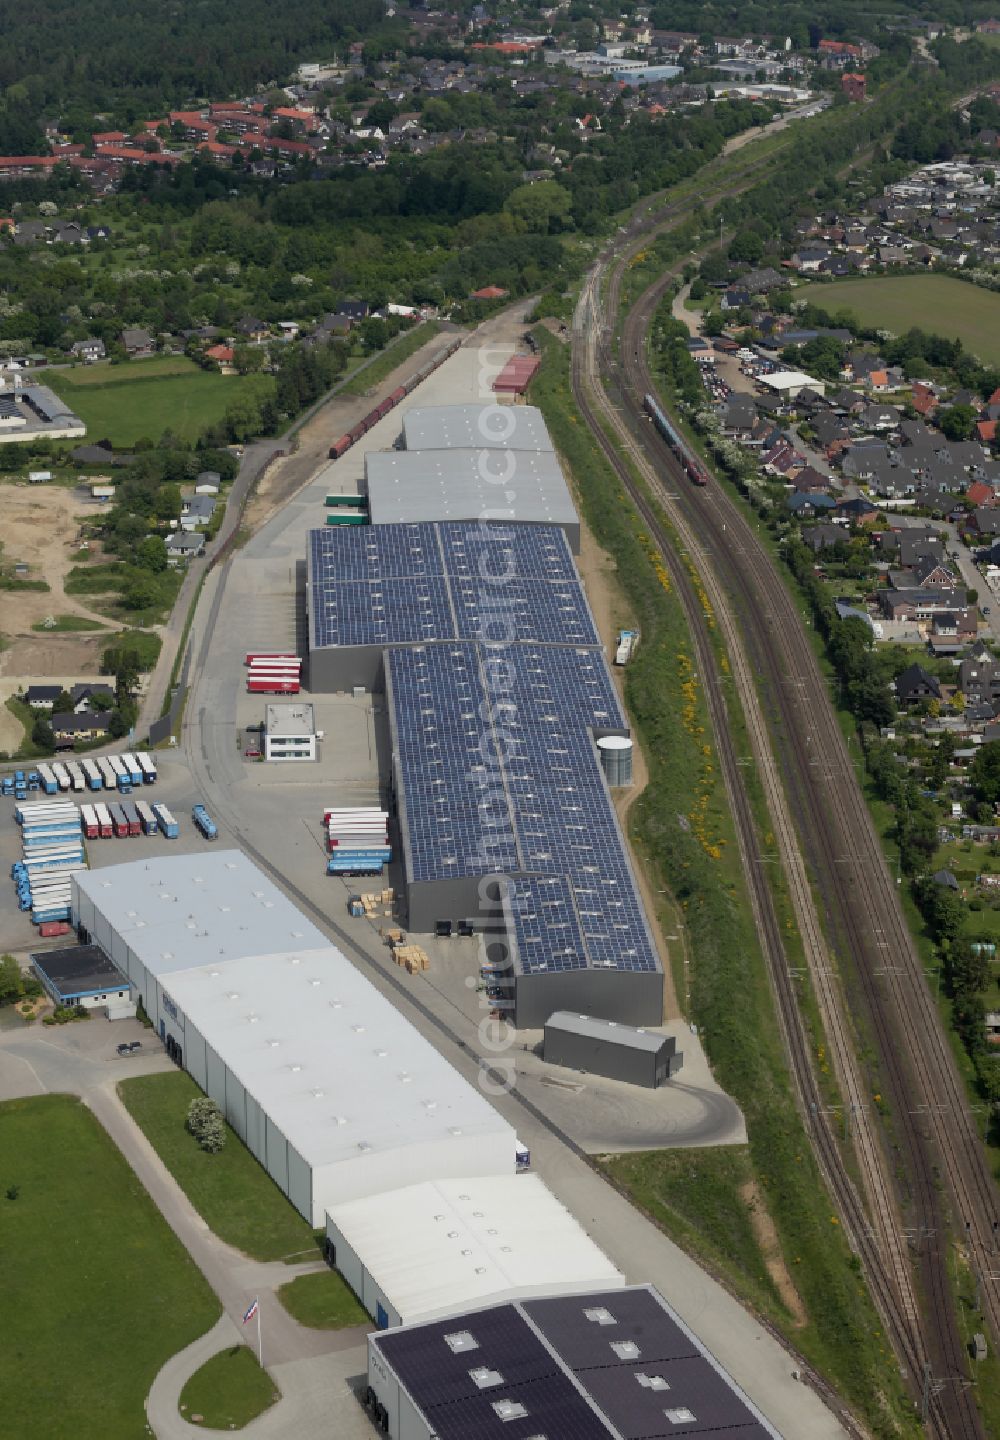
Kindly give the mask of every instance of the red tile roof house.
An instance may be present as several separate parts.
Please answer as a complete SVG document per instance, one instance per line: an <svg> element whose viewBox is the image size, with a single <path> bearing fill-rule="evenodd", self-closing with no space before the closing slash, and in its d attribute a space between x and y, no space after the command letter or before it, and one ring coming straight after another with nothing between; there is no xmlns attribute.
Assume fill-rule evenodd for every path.
<svg viewBox="0 0 1000 1440"><path fill-rule="evenodd" d="M996 495L991 486L981 481L977 481L970 485L963 498L975 506L993 506L996 502Z"/></svg>
<svg viewBox="0 0 1000 1440"><path fill-rule="evenodd" d="M976 423L977 433L981 441L988 444L994 443L996 440L997 420L981 420Z"/></svg>
<svg viewBox="0 0 1000 1440"><path fill-rule="evenodd" d="M506 299L509 293L505 288L494 285L488 285L478 290L471 292L471 298L483 300Z"/></svg>
<svg viewBox="0 0 1000 1440"><path fill-rule="evenodd" d="M933 390L920 382L915 382L912 389L911 403L919 415L926 416L938 405L938 399Z"/></svg>

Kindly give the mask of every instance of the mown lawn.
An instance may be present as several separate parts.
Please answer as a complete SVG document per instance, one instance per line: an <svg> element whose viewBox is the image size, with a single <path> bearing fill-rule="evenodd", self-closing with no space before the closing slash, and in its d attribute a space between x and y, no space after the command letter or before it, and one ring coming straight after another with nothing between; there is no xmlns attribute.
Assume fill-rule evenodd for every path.
<svg viewBox="0 0 1000 1440"><path fill-rule="evenodd" d="M274 383L266 376L228 376L202 370L184 357L154 357L147 361L121 365L101 364L73 370L47 372L47 381L86 423L88 443L107 438L117 447L126 447L145 437L156 442L165 431L192 442L209 426L221 420L230 406L248 394L259 394Z"/></svg>
<svg viewBox="0 0 1000 1440"><path fill-rule="evenodd" d="M258 1260L279 1260L296 1254L312 1259L317 1253L313 1232L229 1126L225 1148L215 1155L204 1152L185 1127L188 1105L203 1092L187 1074L179 1071L133 1078L120 1083L118 1090L124 1104L203 1219L220 1239Z"/></svg>
<svg viewBox="0 0 1000 1440"><path fill-rule="evenodd" d="M371 1324L370 1318L347 1284L337 1272L330 1270L300 1276L279 1288L278 1296L287 1311L302 1324L313 1328L334 1329Z"/></svg>
<svg viewBox="0 0 1000 1440"><path fill-rule="evenodd" d="M182 1389L179 1408L185 1420L208 1429L224 1430L241 1429L280 1399L280 1392L247 1346L240 1344L215 1355L191 1376Z"/></svg>
<svg viewBox="0 0 1000 1440"><path fill-rule="evenodd" d="M50 1095L0 1104L0 1274L3 1278L3 1341L0 1351L0 1435L11 1440L134 1440L146 1434L144 1402L155 1375L168 1358L209 1329L221 1313L216 1298L128 1165L91 1113L74 1097Z"/></svg>
<svg viewBox="0 0 1000 1440"><path fill-rule="evenodd" d="M929 274L886 276L812 284L795 289L795 299L803 298L831 313L850 309L864 326L882 328L901 334L914 327L952 339L960 339L965 347L986 363L1000 364L1000 295L949 276Z"/></svg>

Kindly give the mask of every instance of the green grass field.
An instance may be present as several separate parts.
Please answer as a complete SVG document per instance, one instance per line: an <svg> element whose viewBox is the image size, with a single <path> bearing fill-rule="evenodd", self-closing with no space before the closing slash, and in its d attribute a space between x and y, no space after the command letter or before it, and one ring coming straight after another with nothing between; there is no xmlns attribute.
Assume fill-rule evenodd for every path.
<svg viewBox="0 0 1000 1440"><path fill-rule="evenodd" d="M191 1423L217 1430L241 1429L266 1410L280 1398L280 1393L258 1362L251 1350L241 1344L216 1354L191 1376L182 1389L179 1408L184 1418Z"/></svg>
<svg viewBox="0 0 1000 1440"><path fill-rule="evenodd" d="M130 1168L91 1113L71 1096L50 1095L0 1104L0 1272L3 1276L3 1344L0 1349L0 1435L51 1440L134 1440L146 1434L144 1402L155 1375L167 1359L209 1329L221 1313L216 1299Z"/></svg>
<svg viewBox="0 0 1000 1440"><path fill-rule="evenodd" d="M920 274L818 283L795 289L795 299L803 298L833 313L850 309L863 325L887 329L900 334L914 327L952 339L960 339L966 349L987 363L1000 364L1000 295L944 275Z"/></svg>
<svg viewBox="0 0 1000 1440"><path fill-rule="evenodd" d="M63 614L54 617L56 623L52 625L47 624L43 621L36 622L31 627L33 631L50 634L100 631L109 628L100 622L87 617L71 614Z"/></svg>
<svg viewBox="0 0 1000 1440"><path fill-rule="evenodd" d="M341 1276L332 1270L303 1275L280 1287L278 1296L286 1310L302 1324L313 1328L334 1329L370 1324L370 1318Z"/></svg>
<svg viewBox="0 0 1000 1440"><path fill-rule="evenodd" d="M314 1233L231 1129L227 1128L226 1148L216 1155L205 1153L184 1127L189 1101L203 1093L188 1075L179 1071L130 1079L117 1087L124 1104L203 1219L219 1238L258 1260L279 1260L294 1255L315 1259L317 1251Z"/></svg>
<svg viewBox="0 0 1000 1440"><path fill-rule="evenodd" d="M203 371L185 357L165 357L115 366L105 363L79 369L47 372L47 382L74 410L86 424L88 442L106 438L119 447L127 447L145 436L155 441L167 430L184 439L194 441L209 426L221 420L229 407L248 393L253 394L270 385L269 377L253 376L241 377Z"/></svg>

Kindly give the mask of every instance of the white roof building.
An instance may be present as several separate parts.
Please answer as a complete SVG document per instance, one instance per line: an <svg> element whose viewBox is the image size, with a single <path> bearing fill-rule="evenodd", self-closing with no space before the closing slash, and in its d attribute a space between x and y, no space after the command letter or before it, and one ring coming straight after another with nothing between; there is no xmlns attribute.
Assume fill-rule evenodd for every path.
<svg viewBox="0 0 1000 1440"><path fill-rule="evenodd" d="M537 407L490 404L456 404L411 408L403 415L403 436L406 451L477 448L553 452L554 447L541 411Z"/></svg>
<svg viewBox="0 0 1000 1440"><path fill-rule="evenodd" d="M758 386L789 398L794 398L802 389L810 389L821 395L825 395L825 382L800 371L789 370L757 375L756 379Z"/></svg>
<svg viewBox="0 0 1000 1440"><path fill-rule="evenodd" d="M241 852L163 856L79 874L73 887L73 916L128 977L168 1049L217 1103L238 1135L312 1226L321 1226L329 1207L417 1182L450 1177L514 1175L516 1135L507 1122Z"/></svg>
<svg viewBox="0 0 1000 1440"><path fill-rule="evenodd" d="M516 1298L621 1287L625 1279L538 1177L525 1175L500 1178L463 1178L413 1185L373 1198L334 1206L327 1214L327 1235L337 1267L381 1327L408 1324Z"/></svg>

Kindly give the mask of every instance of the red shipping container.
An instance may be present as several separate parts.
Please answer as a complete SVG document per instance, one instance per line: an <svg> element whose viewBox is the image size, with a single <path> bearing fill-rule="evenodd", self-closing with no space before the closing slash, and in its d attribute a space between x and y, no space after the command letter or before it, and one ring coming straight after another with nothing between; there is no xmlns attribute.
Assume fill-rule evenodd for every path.
<svg viewBox="0 0 1000 1440"><path fill-rule="evenodd" d="M68 923L64 921L51 921L43 922L39 927L39 935L43 938L51 938L65 935L70 932L70 927Z"/></svg>

